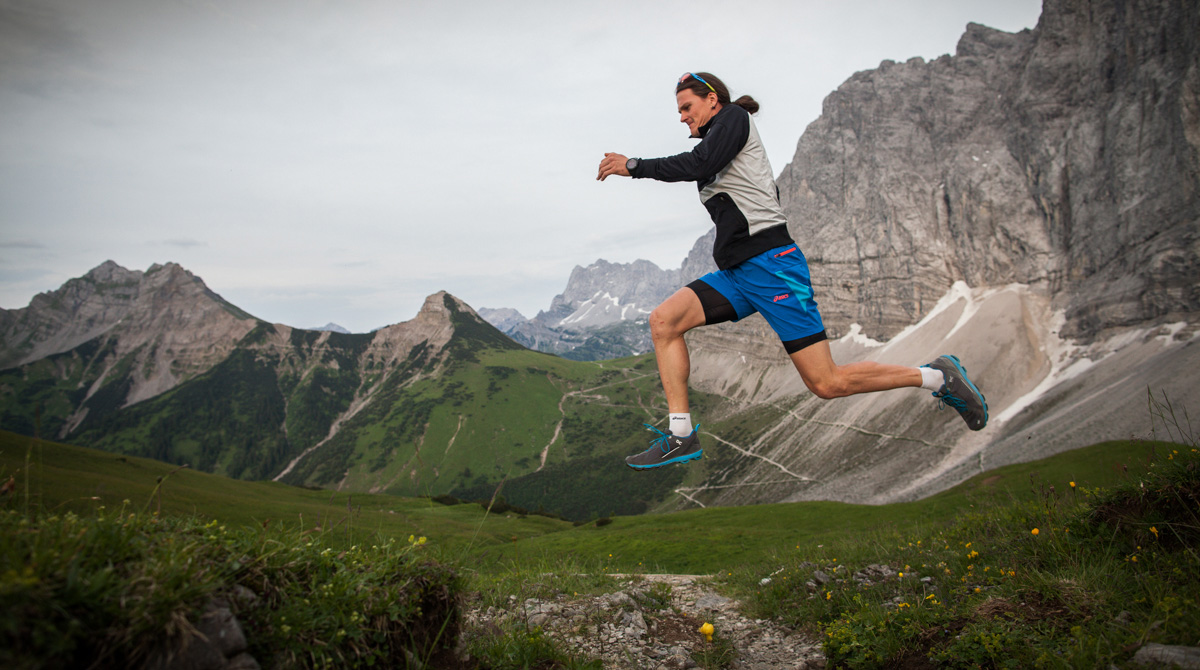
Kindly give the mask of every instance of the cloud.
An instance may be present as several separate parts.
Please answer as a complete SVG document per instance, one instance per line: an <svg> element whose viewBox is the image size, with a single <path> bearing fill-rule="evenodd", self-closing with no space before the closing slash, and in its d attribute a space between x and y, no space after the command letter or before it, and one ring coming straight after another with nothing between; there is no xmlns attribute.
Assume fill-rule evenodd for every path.
<svg viewBox="0 0 1200 670"><path fill-rule="evenodd" d="M189 238L168 238L151 243L156 245L173 247L183 249L189 249L199 247L205 247L209 245L205 242Z"/></svg>
<svg viewBox="0 0 1200 670"><path fill-rule="evenodd" d="M675 269L711 224L691 185L593 179L604 150L659 157L691 149L673 106L672 83L682 70L706 68L765 105L758 124L777 172L791 159L802 130L820 111L821 99L856 70L894 59L951 52L968 19L993 24L987 13L1012 12L1016 29L1037 19L1037 1L855 0L846 3L752 0L734 12L710 0L595 3L348 0L342 3L247 0L158 1L0 0L0 236L7 274L0 276L0 298L27 297L87 271L97 258L119 258L130 267L178 261L236 304L268 320L299 324L337 322L359 330L412 317L426 296L444 287L476 307L510 306L534 314L562 290L573 266L644 259Z"/></svg>
<svg viewBox="0 0 1200 670"><path fill-rule="evenodd" d="M69 26L61 11L50 2L9 0L0 2L0 85L34 97L52 98L86 80L85 69L94 62L94 54L83 35Z"/></svg>

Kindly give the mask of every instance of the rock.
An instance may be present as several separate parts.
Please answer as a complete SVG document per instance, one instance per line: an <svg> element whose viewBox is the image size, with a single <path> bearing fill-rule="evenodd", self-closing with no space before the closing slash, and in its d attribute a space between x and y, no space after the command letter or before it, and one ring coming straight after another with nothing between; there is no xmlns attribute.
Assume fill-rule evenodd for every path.
<svg viewBox="0 0 1200 670"><path fill-rule="evenodd" d="M823 585L827 584L833 581L831 577L822 571L818 570L812 574L812 579L816 584Z"/></svg>
<svg viewBox="0 0 1200 670"><path fill-rule="evenodd" d="M258 605L259 599L258 595L248 588L240 584L235 584L232 589L230 594L230 598L232 602L239 610L252 608Z"/></svg>
<svg viewBox="0 0 1200 670"><path fill-rule="evenodd" d="M218 600L209 605L196 629L225 657L234 657L247 649L247 643L240 623L227 604Z"/></svg>
<svg viewBox="0 0 1200 670"><path fill-rule="evenodd" d="M147 670L228 670L232 668L239 670L256 670L259 666L256 660L245 652L247 644L242 627L226 601L215 600L207 604L199 622L195 626L198 635L188 640L185 646L178 648L168 643L152 653L143 668Z"/></svg>
<svg viewBox="0 0 1200 670"><path fill-rule="evenodd" d="M241 653L229 660L226 670L260 670L260 664L251 656L247 653Z"/></svg>
<svg viewBox="0 0 1200 670"><path fill-rule="evenodd" d="M607 602L611 605L617 607L626 607L633 608L637 607L636 603L631 596L623 591L619 591L607 596Z"/></svg>
<svg viewBox="0 0 1200 670"><path fill-rule="evenodd" d="M882 581L896 576L898 572L887 565L872 564L867 566L853 575L854 580L861 583L868 584L878 581Z"/></svg>
<svg viewBox="0 0 1200 670"><path fill-rule="evenodd" d="M1200 670L1200 647L1172 646L1153 643L1149 643L1140 648L1133 657L1133 663L1140 665L1165 665L1188 670Z"/></svg>
<svg viewBox="0 0 1200 670"><path fill-rule="evenodd" d="M695 601L695 607L699 609L717 610L722 608L731 602L730 599L711 592L707 592Z"/></svg>
<svg viewBox="0 0 1200 670"><path fill-rule="evenodd" d="M200 639L193 638L183 649L164 650L152 654L144 666L144 670L224 670L228 663L226 657L214 646Z"/></svg>

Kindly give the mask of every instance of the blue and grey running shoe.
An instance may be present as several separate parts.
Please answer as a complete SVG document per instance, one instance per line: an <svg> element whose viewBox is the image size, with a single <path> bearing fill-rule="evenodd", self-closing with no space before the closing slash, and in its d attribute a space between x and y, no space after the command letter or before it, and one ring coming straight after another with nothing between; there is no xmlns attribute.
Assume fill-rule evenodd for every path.
<svg viewBox="0 0 1200 670"><path fill-rule="evenodd" d="M925 366L942 372L945 379L944 384L939 391L931 394L940 400L940 406L948 405L959 412L971 430L978 431L986 426L988 419L988 411L985 397L968 377L965 369L955 355L943 355Z"/></svg>
<svg viewBox="0 0 1200 670"><path fill-rule="evenodd" d="M688 437L680 437L664 432L649 424L644 424L650 430L658 434L651 442L651 447L645 451L638 454L626 457L625 461L628 466L635 469L647 469L675 463L681 463L702 458L702 449L700 445L697 425Z"/></svg>

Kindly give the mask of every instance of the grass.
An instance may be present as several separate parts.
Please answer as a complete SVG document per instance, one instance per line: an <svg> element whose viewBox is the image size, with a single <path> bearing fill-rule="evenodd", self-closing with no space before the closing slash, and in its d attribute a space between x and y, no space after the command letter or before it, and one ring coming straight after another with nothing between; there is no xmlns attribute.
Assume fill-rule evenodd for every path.
<svg viewBox="0 0 1200 670"><path fill-rule="evenodd" d="M478 504L445 506L426 498L405 498L376 494L350 494L296 487L274 482L246 482L181 468L151 460L43 441L0 431L0 481L12 476L16 491L9 503L56 513L94 514L119 507L124 500L134 501L134 511L190 516L238 527L285 525L320 530L332 540L350 546L365 537L406 538L410 535L429 537L431 547L451 560L481 546L495 545L570 528L569 522L538 515L489 514Z"/></svg>
<svg viewBox="0 0 1200 670"><path fill-rule="evenodd" d="M111 613L125 639L151 639L136 621L176 621L199 606L200 595L267 565L277 543L309 558L308 568L257 583L290 584L292 601L315 600L326 583L342 593L377 589L375 578L416 554L453 570L452 587L486 603L604 592L615 588L611 573L669 572L715 574L715 586L742 599L750 616L777 619L820 637L832 667L1124 667L1143 642L1200 645L1199 517L1200 457L1186 416L1176 421L1174 408L1151 397L1150 409L1167 441L1111 442L985 473L923 501L877 506L817 502L694 510L576 526L547 517L488 513L476 504L444 506L427 499L335 494L275 484L234 481L146 460L0 434L0 481L13 485L0 501L7 511L0 594L22 593L19 603L48 600L28 590L53 580L27 567L68 575L64 560L83 551L74 539L90 523L106 523L105 529L91 529L101 554L122 557L130 546L166 547L166 541L130 540L128 527L150 534L170 525L176 547L186 547L213 568L202 574L166 571L170 554L149 552L141 564L161 564L148 580L99 570L91 583L172 583L154 613L133 621ZM277 612L256 625L267 655L285 650L297 666L365 665L371 657L362 636L329 657L314 651L342 629L352 611L376 606L343 599L285 614ZM470 642L479 668L589 668L588 661L564 652L538 631L523 626ZM78 625L34 613L20 620L51 622L30 640L43 645L59 644L51 631ZM11 552L21 539L47 542L37 562ZM340 612L334 629L317 612ZM719 668L726 660L711 657L702 664Z"/></svg>
<svg viewBox="0 0 1200 670"><path fill-rule="evenodd" d="M720 579L747 603L752 616L777 618L820 637L832 666L850 668L916 667L1055 668L1127 667L1133 652L1146 642L1194 646L1200 644L1200 555L1200 450L1189 428L1164 432L1183 444L1155 443L1155 457L1119 482L1097 486L1065 477L1032 478L1022 494L966 509L950 521L839 534L817 545L805 542L791 552L778 551L764 561L726 571Z"/></svg>
<svg viewBox="0 0 1200 670"><path fill-rule="evenodd" d="M1104 443L1064 453L1040 461L1003 467L977 476L925 500L877 506L820 501L722 508L693 509L669 514L615 517L606 525L589 524L569 530L528 537L518 547L498 544L476 549L472 554L503 565L511 564L517 552L526 557L551 557L566 553L597 562L601 570L609 572L663 572L687 574L713 574L745 562L748 557L760 557L828 544L844 537L847 527L861 533L877 529L938 527L958 514L1036 498L1037 488L1076 481L1078 486L1108 487L1146 472L1156 450L1161 452L1169 442L1121 441Z"/></svg>

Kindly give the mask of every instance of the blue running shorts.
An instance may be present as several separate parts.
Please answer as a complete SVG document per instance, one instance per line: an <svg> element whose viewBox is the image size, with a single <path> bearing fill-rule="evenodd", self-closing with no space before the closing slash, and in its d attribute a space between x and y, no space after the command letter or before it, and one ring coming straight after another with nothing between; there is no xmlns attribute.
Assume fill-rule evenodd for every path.
<svg viewBox="0 0 1200 670"><path fill-rule="evenodd" d="M767 251L730 268L710 273L688 285L697 295L704 309L706 325L739 320L757 312L761 313L780 338L789 355L827 338L812 290L809 269L805 258L795 243Z"/></svg>

